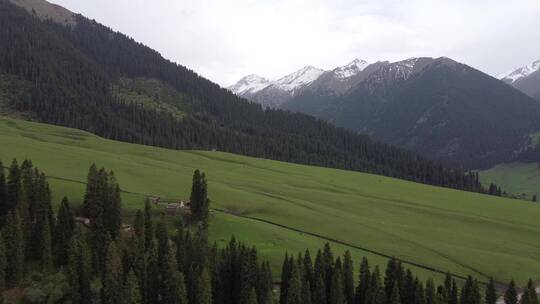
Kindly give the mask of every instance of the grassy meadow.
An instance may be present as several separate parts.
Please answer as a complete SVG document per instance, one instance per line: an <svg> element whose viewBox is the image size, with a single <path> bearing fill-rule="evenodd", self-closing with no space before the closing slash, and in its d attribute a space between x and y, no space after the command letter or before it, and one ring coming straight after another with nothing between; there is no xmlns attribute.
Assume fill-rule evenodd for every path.
<svg viewBox="0 0 540 304"><path fill-rule="evenodd" d="M525 199L530 200L535 193L540 200L540 164L534 163L510 163L506 164L500 164L488 170L480 172L481 183L485 184L494 183L502 187L502 189L512 195Z"/></svg>
<svg viewBox="0 0 540 304"><path fill-rule="evenodd" d="M0 117L0 158L6 165L13 157L33 159L34 164L49 175L55 202L66 194L73 203L81 203L84 184L51 177L58 177L78 181L84 181L91 162L114 171L123 189L137 194L123 194L124 207L130 211L142 207L143 194L180 199L188 199L193 171L198 168L207 174L212 206L245 216L259 218L400 258L461 275L472 275L484 281L491 275L501 282L514 278L522 285L527 278L540 279L540 205L525 201L508 199L423 185L370 174L292 164L219 152L191 151L178 151L111 141L78 130ZM210 225L211 239L225 244L233 234L239 239L258 247L262 254L270 259L277 272L286 249L290 254L309 247L312 251L323 246L324 240L277 226L213 211ZM336 254L350 248L357 263L364 254L374 263L383 265L387 259L363 251L335 244ZM441 277L426 270L413 268L422 277Z"/></svg>

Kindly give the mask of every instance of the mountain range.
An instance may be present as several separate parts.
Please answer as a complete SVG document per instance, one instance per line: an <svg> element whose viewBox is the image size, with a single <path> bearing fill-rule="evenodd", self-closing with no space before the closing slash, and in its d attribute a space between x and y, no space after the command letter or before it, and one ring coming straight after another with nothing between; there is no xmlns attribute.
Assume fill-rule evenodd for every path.
<svg viewBox="0 0 540 304"><path fill-rule="evenodd" d="M530 96L540 101L540 59L527 65L514 70L512 72L501 75L500 78L503 81L511 85Z"/></svg>
<svg viewBox="0 0 540 304"><path fill-rule="evenodd" d="M280 87L269 85L246 94L235 90L235 86L228 88L239 95L269 107L278 107L282 109L309 114L353 131L367 134L386 143L397 145L416 151L429 158L468 168L483 168L499 163L518 159L521 153L530 148L532 138L540 129L540 103L532 98L538 85L534 85L538 71L538 63L505 76L501 81L466 65L445 57L437 58L413 58L396 62L385 61L369 64L361 60L355 60L348 65L324 72L316 79L298 86L294 91L273 93L283 97L277 103L272 100L273 95L263 94L268 87L275 91ZM244 87L250 87L247 81Z"/></svg>
<svg viewBox="0 0 540 304"><path fill-rule="evenodd" d="M475 191L483 191L477 174L466 172L460 168L446 167L405 149L374 141L368 136L343 129L308 115L279 110L270 110L241 98L181 65L167 60L154 50L119 32L42 0L0 0L0 39L5 45L0 50L0 114L84 130L106 138L133 143L177 149L216 150L249 156L311 165L374 173L429 184ZM293 95L323 72L309 68L270 85Z"/></svg>

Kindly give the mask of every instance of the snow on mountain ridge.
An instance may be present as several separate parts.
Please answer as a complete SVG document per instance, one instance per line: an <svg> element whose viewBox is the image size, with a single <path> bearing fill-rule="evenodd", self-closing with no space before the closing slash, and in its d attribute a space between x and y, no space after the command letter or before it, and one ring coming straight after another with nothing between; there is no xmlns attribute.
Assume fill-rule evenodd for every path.
<svg viewBox="0 0 540 304"><path fill-rule="evenodd" d="M525 66L519 68L512 71L499 76L500 80L505 80L510 83L513 83L521 79L526 77L539 70L540 70L540 60L537 60Z"/></svg>
<svg viewBox="0 0 540 304"><path fill-rule="evenodd" d="M253 74L251 74L246 76L241 79L235 84L229 87L229 90L236 94L240 95L250 93L248 94L253 94L273 84L268 80L263 77Z"/></svg>
<svg viewBox="0 0 540 304"><path fill-rule="evenodd" d="M356 75L365 69L369 64L365 60L361 60L357 58L345 66L339 67L333 70L333 72L336 76L336 77L340 79L344 79L349 78Z"/></svg>
<svg viewBox="0 0 540 304"><path fill-rule="evenodd" d="M316 80L320 76L325 72L324 70L311 66L307 66L295 72L285 76L272 83L281 89L292 93L298 88L309 84Z"/></svg>

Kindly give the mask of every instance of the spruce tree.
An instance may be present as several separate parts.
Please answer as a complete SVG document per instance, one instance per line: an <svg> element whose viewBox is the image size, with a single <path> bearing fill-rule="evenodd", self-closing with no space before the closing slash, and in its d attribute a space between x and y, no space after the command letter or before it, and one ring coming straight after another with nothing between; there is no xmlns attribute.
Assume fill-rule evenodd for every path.
<svg viewBox="0 0 540 304"><path fill-rule="evenodd" d="M3 236L2 235L0 231L0 298L2 298L2 294L5 289L6 285L6 274L7 266L6 249Z"/></svg>
<svg viewBox="0 0 540 304"><path fill-rule="evenodd" d="M303 264L303 272L304 276L303 280L309 283L311 287L312 288L313 288L314 280L314 276L313 261L312 261L310 253L308 249L307 248L304 255Z"/></svg>
<svg viewBox="0 0 540 304"><path fill-rule="evenodd" d="M202 223L205 228L208 224L209 210L209 206L210 202L208 198L207 183L205 174L200 172L199 170L195 170L192 181L192 189L190 197L191 209L194 220Z"/></svg>
<svg viewBox="0 0 540 304"><path fill-rule="evenodd" d="M22 282L24 271L24 245L23 232L21 226L21 220L17 210L12 210L7 217L3 233L4 240L4 244L9 244L6 248L6 258L7 264L6 279L8 286L17 286Z"/></svg>
<svg viewBox="0 0 540 304"><path fill-rule="evenodd" d="M532 201L535 202L537 202L537 196L535 193L532 197Z"/></svg>
<svg viewBox="0 0 540 304"><path fill-rule="evenodd" d="M148 198L145 202L144 217L145 243L145 247L148 252L149 250L153 244L154 232L154 225L152 215L152 210L151 204L149 199Z"/></svg>
<svg viewBox="0 0 540 304"><path fill-rule="evenodd" d="M430 279L426 281L425 291L426 303L427 304L436 304L436 294L435 287L434 283L432 279Z"/></svg>
<svg viewBox="0 0 540 304"><path fill-rule="evenodd" d="M355 297L355 304L367 304L366 302L367 294L369 289L370 283L370 278L371 274L370 273L369 264L367 258L363 257L360 266L359 278L358 283L356 290Z"/></svg>
<svg viewBox="0 0 540 304"><path fill-rule="evenodd" d="M121 303L122 299L122 294L121 292L123 283L122 262L119 251L117 247L115 242L110 242L108 246L107 253L105 261L105 270L102 275L102 304L112 304Z"/></svg>
<svg viewBox="0 0 540 304"><path fill-rule="evenodd" d="M138 304L143 303L140 288L139 281L133 270L130 270L127 276L123 285L122 294L122 304Z"/></svg>
<svg viewBox="0 0 540 304"><path fill-rule="evenodd" d="M485 304L496 304L497 300L497 294L495 286L495 283L493 278L490 278L490 279L485 292Z"/></svg>
<svg viewBox="0 0 540 304"><path fill-rule="evenodd" d="M273 286L272 275L270 265L268 261L266 261L261 264L257 286L256 290L257 298L257 302L260 304L272 304L272 292Z"/></svg>
<svg viewBox="0 0 540 304"><path fill-rule="evenodd" d="M450 297L448 301L448 304L458 304L459 300L459 293L456 281L453 278L452 282L452 286L450 294Z"/></svg>
<svg viewBox="0 0 540 304"><path fill-rule="evenodd" d="M3 164L0 160L0 229L4 226L6 215L7 217L7 212L9 207L7 203L6 192L6 182L5 173L3 165Z"/></svg>
<svg viewBox="0 0 540 304"><path fill-rule="evenodd" d="M245 304L258 304L257 296L254 288L251 288L249 294L249 295L246 300ZM311 303L304 302L304 304L309 304Z"/></svg>
<svg viewBox="0 0 540 304"><path fill-rule="evenodd" d="M314 282L314 286L312 290L312 303L315 304L325 304L327 303L327 299L325 281L323 278L322 274L315 274Z"/></svg>
<svg viewBox="0 0 540 304"><path fill-rule="evenodd" d="M401 300L399 292L399 289L396 282L393 287L392 290L389 300L388 304L401 304Z"/></svg>
<svg viewBox="0 0 540 304"><path fill-rule="evenodd" d="M68 199L65 196L62 200L61 205L58 211L57 216L56 225L54 229L54 241L53 245L56 259L56 264L62 266L67 264L69 248L74 231L75 227L74 217L70 208Z"/></svg>
<svg viewBox="0 0 540 304"><path fill-rule="evenodd" d="M71 240L68 253L68 279L71 297L73 303L89 304L92 302L91 281L92 274L91 265L91 254L86 242L79 232L74 234Z"/></svg>
<svg viewBox="0 0 540 304"><path fill-rule="evenodd" d="M403 289L401 293L401 302L404 303L414 303L415 299L416 287L416 283L412 273L410 269L407 269L403 284Z"/></svg>
<svg viewBox="0 0 540 304"><path fill-rule="evenodd" d="M53 271L53 259L52 250L51 231L51 227L47 218L44 218L42 227L41 232L40 243L40 262L41 270L45 273L49 273Z"/></svg>
<svg viewBox="0 0 540 304"><path fill-rule="evenodd" d="M198 276L195 287L196 291L196 300L194 304L212 304L212 300L211 279L207 267L204 267Z"/></svg>
<svg viewBox="0 0 540 304"><path fill-rule="evenodd" d="M87 177L86 188L84 196L83 205L83 212L86 217L93 219L98 215L99 204L99 197L98 188L99 180L98 171L96 165L92 164L89 169Z"/></svg>
<svg viewBox="0 0 540 304"><path fill-rule="evenodd" d="M162 220L158 222L156 229L156 235L158 246L158 267L160 273L165 273L168 266L168 261L170 250L168 230L165 221Z"/></svg>
<svg viewBox="0 0 540 304"><path fill-rule="evenodd" d="M296 263L292 263L291 270L291 274L287 290L286 299L284 303L289 304L302 304L302 285L299 271Z"/></svg>
<svg viewBox="0 0 540 304"><path fill-rule="evenodd" d="M120 231L122 223L122 217L121 190L112 171L107 175L107 188L106 203L104 206L104 222L106 229L113 240L116 239Z"/></svg>
<svg viewBox="0 0 540 304"><path fill-rule="evenodd" d="M308 281L304 281L302 285L302 303L305 304L311 304L312 302L311 288L309 283Z"/></svg>
<svg viewBox="0 0 540 304"><path fill-rule="evenodd" d="M349 251L347 250L344 256L343 271L343 276L344 280L343 284L345 296L345 302L349 304L354 304L354 296L355 292L354 283L354 277L353 279L354 274L353 263L351 255Z"/></svg>
<svg viewBox="0 0 540 304"><path fill-rule="evenodd" d="M21 173L16 159L14 159L9 169L9 174L7 179L6 190L6 212L9 212L16 208L20 205L22 197L22 190Z"/></svg>
<svg viewBox="0 0 540 304"><path fill-rule="evenodd" d="M152 240L147 251L147 257L146 261L147 267L147 274L146 285L143 293L145 297L145 303L158 303L159 299L160 281L160 275L158 263L158 259L157 246L153 244L155 242Z"/></svg>
<svg viewBox="0 0 540 304"><path fill-rule="evenodd" d="M336 261L334 269L332 273L332 287L329 291L329 295L328 304L340 304L344 303L345 299L343 284L343 276L341 262L339 256Z"/></svg>
<svg viewBox="0 0 540 304"><path fill-rule="evenodd" d="M290 261L287 253L286 252L284 260L282 264L281 275L280 297L279 303L286 303L287 299L287 294L292 274L292 265L290 265Z"/></svg>
<svg viewBox="0 0 540 304"><path fill-rule="evenodd" d="M414 304L426 304L426 299L424 289L422 283L416 277L415 281L415 285Z"/></svg>
<svg viewBox="0 0 540 304"><path fill-rule="evenodd" d="M529 294L529 300L530 304L538 304L539 302L535 287L533 282L531 278L530 280L529 278L526 290Z"/></svg>

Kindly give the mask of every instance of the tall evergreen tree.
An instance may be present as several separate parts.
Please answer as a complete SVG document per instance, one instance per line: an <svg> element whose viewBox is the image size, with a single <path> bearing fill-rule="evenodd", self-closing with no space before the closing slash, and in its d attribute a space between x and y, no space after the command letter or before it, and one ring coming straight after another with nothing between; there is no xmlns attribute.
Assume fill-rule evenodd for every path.
<svg viewBox="0 0 540 304"><path fill-rule="evenodd" d="M86 188L84 196L83 205L83 211L85 216L93 220L98 215L100 207L99 196L99 187L98 189L99 181L99 177L97 167L95 164L91 164L87 177Z"/></svg>
<svg viewBox="0 0 540 304"><path fill-rule="evenodd" d="M497 300L497 294L494 280L495 279L491 278L490 279L485 292L485 304L496 304Z"/></svg>
<svg viewBox="0 0 540 304"><path fill-rule="evenodd" d="M370 273L369 264L367 258L363 257L360 265L359 278L358 283L355 294L355 304L367 304L366 301L370 284L370 279L371 275Z"/></svg>
<svg viewBox="0 0 540 304"><path fill-rule="evenodd" d="M158 303L159 299L160 283L160 274L159 270L158 261L157 245L153 245L154 241L152 240L147 251L147 258L146 262L147 266L147 274L146 285L143 292L144 296L144 303ZM152 239L153 235L150 236Z"/></svg>
<svg viewBox="0 0 540 304"><path fill-rule="evenodd" d="M415 301L415 295L417 290L416 286L417 282L416 282L410 269L407 269L406 274L404 278L403 286L401 294L401 302L404 303L414 303Z"/></svg>
<svg viewBox="0 0 540 304"><path fill-rule="evenodd" d="M199 170L195 170L194 175L193 173L192 188L190 199L191 207L194 220L201 222L205 226L207 226L208 219L209 213L209 203L207 187L207 182L205 174L200 172Z"/></svg>
<svg viewBox="0 0 540 304"><path fill-rule="evenodd" d="M51 226L47 218L44 218L41 232L40 245L41 248L40 253L40 263L42 271L46 273L52 272L54 264L53 259L52 249L51 232Z"/></svg>
<svg viewBox="0 0 540 304"><path fill-rule="evenodd" d="M180 271L179 273L174 252L171 250L167 253L166 258L167 266L162 274L163 277L161 289L161 299L160 303L167 304L188 304L187 293L185 284L184 277ZM206 299L200 299L203 301L201 303L208 303ZM211 297L209 302L211 304Z"/></svg>
<svg viewBox="0 0 540 304"><path fill-rule="evenodd" d="M17 210L12 210L7 217L3 233L4 240L4 244L9 244L6 248L6 258L8 267L6 273L6 279L8 286L17 286L22 282L24 271L24 242L20 216Z"/></svg>
<svg viewBox="0 0 540 304"><path fill-rule="evenodd" d="M328 301L329 304L341 304L345 302L345 298L343 284L343 276L341 262L340 258L338 257L335 262L335 266L332 272L332 287L329 292L329 296Z"/></svg>
<svg viewBox="0 0 540 304"><path fill-rule="evenodd" d="M350 304L354 304L355 287L354 286L354 271L352 258L350 252L347 250L344 256L343 271L343 275L344 281L343 285L344 289L346 303Z"/></svg>
<svg viewBox="0 0 540 304"><path fill-rule="evenodd" d="M504 300L505 304L518 304L518 295L515 284L514 280L511 280L505 292L504 296Z"/></svg>
<svg viewBox="0 0 540 304"><path fill-rule="evenodd" d="M399 289L396 282L393 287L392 290L389 300L388 304L401 304L401 300L399 292Z"/></svg>
<svg viewBox="0 0 540 304"><path fill-rule="evenodd" d="M272 278L272 274L269 262L267 260L261 264L256 292L257 296L257 302L260 304L271 304L273 301L272 297L273 283Z"/></svg>
<svg viewBox="0 0 540 304"><path fill-rule="evenodd" d="M211 280L210 275L207 268L204 266L197 278L195 289L196 287L196 302L192 304L212 304L212 299Z"/></svg>
<svg viewBox="0 0 540 304"><path fill-rule="evenodd" d="M448 302L448 304L458 304L459 300L459 293L456 281L453 278L452 283L452 285L450 295Z"/></svg>
<svg viewBox="0 0 540 304"><path fill-rule="evenodd" d="M156 235L158 247L158 267L160 273L164 273L167 271L169 254L171 249L170 248L168 231L167 226L164 220L160 220L156 227Z"/></svg>
<svg viewBox="0 0 540 304"><path fill-rule="evenodd" d="M286 303L288 290L292 276L292 266L294 266L290 264L290 260L287 253L286 252L284 260L282 264L281 275L280 299L279 302L283 304Z"/></svg>
<svg viewBox="0 0 540 304"><path fill-rule="evenodd" d="M426 304L437 304L436 301L437 300L436 295L435 285L432 279L430 279L426 281L425 292L426 300Z"/></svg>
<svg viewBox="0 0 540 304"><path fill-rule="evenodd" d="M538 298L536 291L536 289L532 280L533 279L529 279L527 286L523 294L521 303L524 304L537 304L539 303Z"/></svg>
<svg viewBox="0 0 540 304"><path fill-rule="evenodd" d="M21 174L20 169L18 163L16 159L14 159L9 169L9 174L7 179L6 190L6 212L9 212L16 208L20 205L22 197L22 189Z"/></svg>
<svg viewBox="0 0 540 304"><path fill-rule="evenodd" d="M537 202L537 196L535 193L532 197L532 201L535 202Z"/></svg>
<svg viewBox="0 0 540 304"><path fill-rule="evenodd" d="M143 303L140 289L139 280L135 274L133 270L130 270L124 282L122 292L122 304L139 304Z"/></svg>
<svg viewBox="0 0 540 304"><path fill-rule="evenodd" d="M122 222L122 215L121 194L121 190L112 171L107 175L107 189L106 202L104 206L104 224L112 239L116 239L118 235L121 228Z"/></svg>
<svg viewBox="0 0 540 304"><path fill-rule="evenodd" d="M6 191L6 181L4 167L2 162L0 160L0 229L2 228L5 222L5 218L6 218L9 207L7 203Z"/></svg>
<svg viewBox="0 0 540 304"><path fill-rule="evenodd" d="M254 288L251 288L249 294L249 295L245 303L248 304L258 304L257 296ZM311 304L309 303L303 302L305 303L303 304Z"/></svg>
<svg viewBox="0 0 540 304"><path fill-rule="evenodd" d="M110 242L108 246L107 253L105 261L105 270L103 274L102 281L102 304L112 304L121 303L122 299L122 293L121 293L123 282L122 263L119 251L115 242Z"/></svg>
<svg viewBox="0 0 540 304"><path fill-rule="evenodd" d="M92 275L91 264L91 254L86 242L80 232L79 233L75 233L71 239L68 257L68 277L72 302L74 303L89 304L92 302L91 280Z"/></svg>
<svg viewBox="0 0 540 304"><path fill-rule="evenodd" d="M415 287L414 304L426 304L426 299L424 289L422 283L416 277L415 282Z"/></svg>
<svg viewBox="0 0 540 304"><path fill-rule="evenodd" d="M75 227L74 217L70 208L68 199L65 196L62 201L59 209L57 215L56 225L54 229L54 249L56 260L56 264L62 266L67 264L68 258L69 248L74 231Z"/></svg>
<svg viewBox="0 0 540 304"><path fill-rule="evenodd" d="M2 235L0 231L0 303L2 303L1 300L4 291L6 286L6 274L7 266L6 249L3 236Z"/></svg>
<svg viewBox="0 0 540 304"><path fill-rule="evenodd" d="M144 217L145 243L145 247L148 252L153 244L154 232L154 225L152 217L152 210L151 204L149 199L148 198L145 202Z"/></svg>
<svg viewBox="0 0 540 304"><path fill-rule="evenodd" d="M284 303L289 304L302 304L302 284L300 275L297 264L292 262L291 269L291 274L287 290L286 299Z"/></svg>

